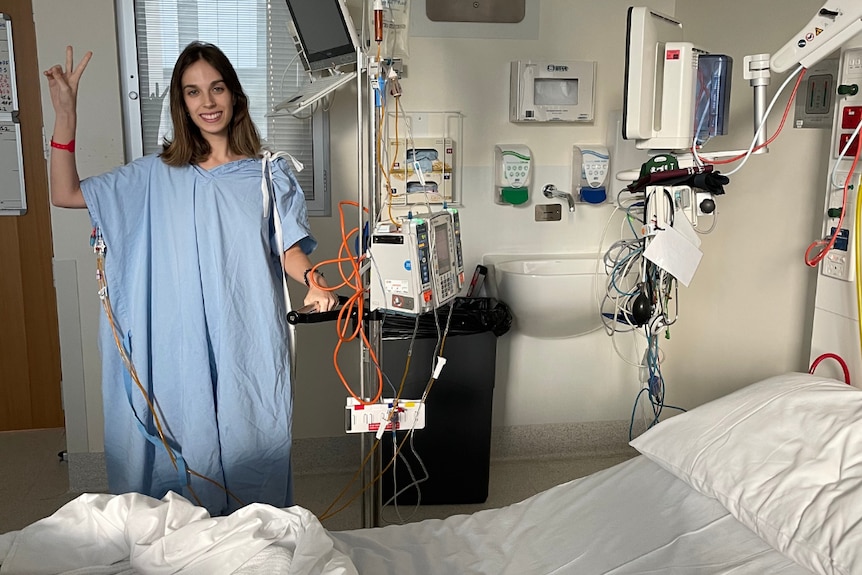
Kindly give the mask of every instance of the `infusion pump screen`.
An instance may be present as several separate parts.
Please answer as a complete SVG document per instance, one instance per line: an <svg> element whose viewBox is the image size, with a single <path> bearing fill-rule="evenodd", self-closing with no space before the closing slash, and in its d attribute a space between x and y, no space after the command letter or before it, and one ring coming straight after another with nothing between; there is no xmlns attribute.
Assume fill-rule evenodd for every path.
<svg viewBox="0 0 862 575"><path fill-rule="evenodd" d="M434 230L435 238L435 253L437 261L437 269L439 274L444 274L449 272L451 268L451 264L449 248L450 244L449 233L449 229L447 225L437 225Z"/></svg>

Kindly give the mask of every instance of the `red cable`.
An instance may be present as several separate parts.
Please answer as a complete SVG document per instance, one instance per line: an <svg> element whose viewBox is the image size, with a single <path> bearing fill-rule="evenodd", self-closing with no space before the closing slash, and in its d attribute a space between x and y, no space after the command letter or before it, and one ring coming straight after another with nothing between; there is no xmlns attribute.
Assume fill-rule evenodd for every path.
<svg viewBox="0 0 862 575"><path fill-rule="evenodd" d="M857 150L852 164L844 184L841 211L836 228L836 232L828 240L819 240L812 242L806 250L804 255L805 263L810 267L815 267L826 255L833 248L841 229L842 229L846 211L848 192L850 182L860 158L860 152L862 152L862 146L857 146ZM810 254L812 250L821 246L825 246L812 258ZM830 176L830 187L832 181Z"/></svg>
<svg viewBox="0 0 862 575"><path fill-rule="evenodd" d="M792 104L795 99L798 90L806 70L803 68L798 77L796 83L786 106L779 126L773 135L764 143L753 148L750 154L765 147L772 143L782 131L789 113ZM750 153L747 152L731 158L720 160L710 160L709 163L717 165L729 164L742 159Z"/></svg>
<svg viewBox="0 0 862 575"><path fill-rule="evenodd" d="M809 374L813 374L817 366L825 359L835 359L840 365L843 371L844 376L844 380L847 385L851 385L849 369L845 361L839 356L833 353L824 353L818 357L813 361L809 370Z"/></svg>

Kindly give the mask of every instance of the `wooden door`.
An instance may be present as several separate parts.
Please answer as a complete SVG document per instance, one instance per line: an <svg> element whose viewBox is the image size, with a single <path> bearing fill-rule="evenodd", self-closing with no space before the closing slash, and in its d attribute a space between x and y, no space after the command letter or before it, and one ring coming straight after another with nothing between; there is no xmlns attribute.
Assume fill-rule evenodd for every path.
<svg viewBox="0 0 862 575"><path fill-rule="evenodd" d="M58 427L64 427L64 416L62 408L58 320L52 268L52 245L48 181L43 145L40 84L42 76L38 67L35 30L31 0L0 0L0 11L8 16L12 27L27 204L27 213L21 216L0 216L0 431ZM0 174L0 186L7 176Z"/></svg>

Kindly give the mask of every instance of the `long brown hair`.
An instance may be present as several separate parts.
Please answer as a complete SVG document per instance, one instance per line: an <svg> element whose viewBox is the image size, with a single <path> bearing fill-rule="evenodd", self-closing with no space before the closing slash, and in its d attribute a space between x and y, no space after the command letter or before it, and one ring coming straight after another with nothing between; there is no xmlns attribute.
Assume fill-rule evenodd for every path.
<svg viewBox="0 0 862 575"><path fill-rule="evenodd" d="M204 60L209 64L221 75L226 87L233 96L233 112L231 122L228 128L228 139L231 152L248 157L257 157L261 150L261 137L248 112L248 98L243 90L235 70L227 57L217 46L204 42L196 41L189 44L179 56L173 70L170 87L170 108L173 127L173 139L164 141L161 157L166 164L177 167L204 162L211 153L210 145L188 115L183 95L182 77L186 69L199 60Z"/></svg>

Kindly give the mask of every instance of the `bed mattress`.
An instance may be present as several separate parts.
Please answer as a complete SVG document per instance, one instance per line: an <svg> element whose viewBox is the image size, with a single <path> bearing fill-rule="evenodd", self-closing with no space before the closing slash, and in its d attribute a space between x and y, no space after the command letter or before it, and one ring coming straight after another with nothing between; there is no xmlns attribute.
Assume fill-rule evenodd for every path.
<svg viewBox="0 0 862 575"><path fill-rule="evenodd" d="M518 503L503 508L404 525L330 533L336 548L351 558L360 574L491 574L534 575L574 573L581 574L645 574L649 573L762 575L767 573L793 575L810 573L774 549L738 521L717 501L699 493L642 455L623 463L581 479L559 485Z"/></svg>

